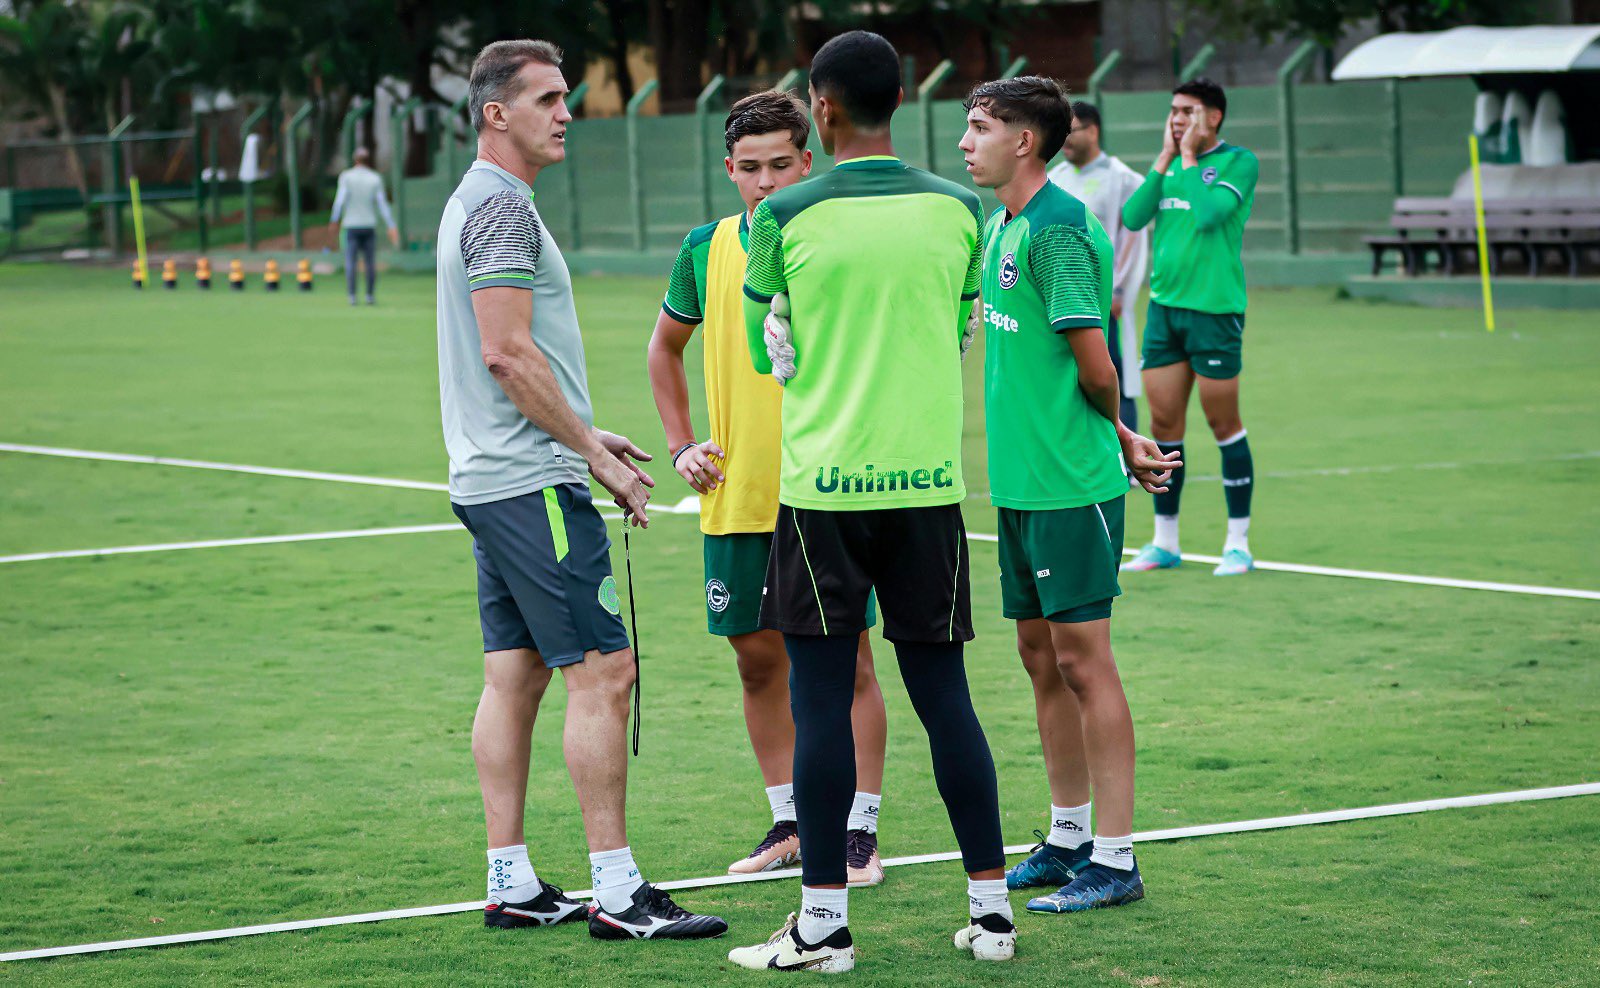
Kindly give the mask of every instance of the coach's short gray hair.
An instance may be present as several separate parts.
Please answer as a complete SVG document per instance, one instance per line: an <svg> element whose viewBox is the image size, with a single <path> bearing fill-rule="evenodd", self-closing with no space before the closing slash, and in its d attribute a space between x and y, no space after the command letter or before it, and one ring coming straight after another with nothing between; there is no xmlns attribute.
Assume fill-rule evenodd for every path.
<svg viewBox="0 0 1600 988"><path fill-rule="evenodd" d="M562 60L562 50L552 43L541 40L522 39L496 41L484 47L475 58L469 75L469 110L474 128L481 133L485 126L483 109L489 102L512 103L521 92L519 74L522 68L531 61L558 67Z"/></svg>

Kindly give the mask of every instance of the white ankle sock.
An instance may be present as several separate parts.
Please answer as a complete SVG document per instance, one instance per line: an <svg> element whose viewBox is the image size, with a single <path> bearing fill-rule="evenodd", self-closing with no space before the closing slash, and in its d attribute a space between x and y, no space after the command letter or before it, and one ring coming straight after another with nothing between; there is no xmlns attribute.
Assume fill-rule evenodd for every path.
<svg viewBox="0 0 1600 988"><path fill-rule="evenodd" d="M797 817L793 794L793 784L789 783L766 788L774 824L785 822L795 822Z"/></svg>
<svg viewBox="0 0 1600 988"><path fill-rule="evenodd" d="M1250 521L1249 515L1241 518L1227 518L1227 535L1223 549L1224 553L1233 549L1238 549L1249 553L1248 533Z"/></svg>
<svg viewBox="0 0 1600 988"><path fill-rule="evenodd" d="M798 927L800 938L808 944L815 945L848 924L848 889L819 889L802 886L802 905L799 916Z"/></svg>
<svg viewBox="0 0 1600 988"><path fill-rule="evenodd" d="M614 914L624 912L632 906L632 894L644 883L629 846L622 848L590 854L593 889L596 902L606 911Z"/></svg>
<svg viewBox="0 0 1600 988"><path fill-rule="evenodd" d="M527 901L538 895L542 887L531 865L525 843L505 847L488 849L487 899L507 903L518 903Z"/></svg>
<svg viewBox="0 0 1600 988"><path fill-rule="evenodd" d="M878 821L881 796L857 791L855 795L847 826L847 830L863 830L876 834L878 827Z"/></svg>
<svg viewBox="0 0 1600 988"><path fill-rule="evenodd" d="M1075 848L1090 839L1091 802L1080 806L1070 807L1051 806L1052 824L1046 840L1047 844L1065 849Z"/></svg>
<svg viewBox="0 0 1600 988"><path fill-rule="evenodd" d="M1179 520L1177 515L1154 515L1154 535L1152 541L1155 546L1175 554L1179 552Z"/></svg>
<svg viewBox="0 0 1600 988"><path fill-rule="evenodd" d="M1094 849L1091 856L1092 862L1123 871L1131 871L1135 864L1131 836L1113 837L1105 837L1097 834L1094 838Z"/></svg>
<svg viewBox="0 0 1600 988"><path fill-rule="evenodd" d="M1004 879L984 880L976 880L968 878L969 915L974 920L990 914L997 914L1009 920L1014 918Z"/></svg>

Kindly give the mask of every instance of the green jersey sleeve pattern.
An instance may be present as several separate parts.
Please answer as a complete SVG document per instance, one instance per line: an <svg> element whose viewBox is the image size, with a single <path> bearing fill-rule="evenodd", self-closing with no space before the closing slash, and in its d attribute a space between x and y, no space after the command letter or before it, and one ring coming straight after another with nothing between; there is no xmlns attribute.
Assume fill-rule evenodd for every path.
<svg viewBox="0 0 1600 988"><path fill-rule="evenodd" d="M1153 168L1145 177L1143 182L1125 204L1122 211L1123 224L1129 229L1136 231L1142 229L1155 219L1162 194L1162 189L1165 178L1165 174Z"/></svg>
<svg viewBox="0 0 1600 988"><path fill-rule="evenodd" d="M975 217L976 237L969 266L960 298L961 302L973 302L979 297L982 279L985 244L984 240L985 224L981 211ZM966 320L963 313L963 325Z"/></svg>
<svg viewBox="0 0 1600 988"><path fill-rule="evenodd" d="M1035 284L1045 304L1046 316L1052 329L1056 331L1103 326L1101 307L1102 274L1099 257L1091 237L1086 229L1062 225L1050 225L1031 232L1028 253L1028 264Z"/></svg>
<svg viewBox="0 0 1600 988"><path fill-rule="evenodd" d="M705 248L716 225L710 224L692 231L685 237L674 263L662 307L668 316L686 325L697 325L704 320L703 301L706 280L705 261Z"/></svg>
<svg viewBox="0 0 1600 988"><path fill-rule="evenodd" d="M784 266L782 232L767 202L763 201L754 212L750 225L744 292L752 300L766 305L774 296L788 289Z"/></svg>

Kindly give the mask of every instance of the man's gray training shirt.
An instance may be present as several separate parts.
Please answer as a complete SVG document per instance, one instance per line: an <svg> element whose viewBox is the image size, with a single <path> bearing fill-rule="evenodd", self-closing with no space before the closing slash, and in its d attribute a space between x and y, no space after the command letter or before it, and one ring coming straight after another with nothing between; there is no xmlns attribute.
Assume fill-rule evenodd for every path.
<svg viewBox="0 0 1600 988"><path fill-rule="evenodd" d="M450 463L449 489L452 502L471 505L506 499L562 483L587 484L587 464L581 456L554 440L519 411L483 363L480 335L470 293L499 285L533 291L530 336L549 363L567 403L584 423L592 426L593 416L587 386L585 364L568 267L533 206L533 192L526 183L490 162L478 160L465 175L444 209L437 241L437 325L442 423Z"/></svg>

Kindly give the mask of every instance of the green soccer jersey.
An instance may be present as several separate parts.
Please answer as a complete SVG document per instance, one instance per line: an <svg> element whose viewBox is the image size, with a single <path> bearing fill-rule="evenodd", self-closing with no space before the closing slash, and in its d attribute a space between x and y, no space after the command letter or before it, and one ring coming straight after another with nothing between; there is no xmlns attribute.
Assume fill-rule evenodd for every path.
<svg viewBox="0 0 1600 988"><path fill-rule="evenodd" d="M747 334L757 370L770 373L760 325L771 297L788 292L797 374L783 392L780 502L788 506L826 510L863 510L952 504L966 497L961 468L963 417L960 344L966 313L977 294L982 258L981 202L973 192L885 155L845 160L829 172L777 192L759 205L752 218L744 291Z"/></svg>
<svg viewBox="0 0 1600 988"><path fill-rule="evenodd" d="M986 228L982 289L985 328L985 402L991 500L996 506L1024 510L1049 510L1080 507L1109 500L1127 491L1114 424L1091 404L1078 385L1078 367L1065 331L1093 328L1109 340L1114 251L1109 236L1085 203L1048 181L1018 215L1008 221L1005 208L995 211Z"/></svg>
<svg viewBox="0 0 1600 988"><path fill-rule="evenodd" d="M1252 208L1260 166L1255 155L1247 149L1221 142L1197 158L1195 167L1184 168L1181 161L1174 161L1165 175L1152 169L1145 181L1124 206L1123 220L1130 229L1139 230L1154 220L1151 300L1163 305L1215 314L1244 314L1246 307L1246 290L1241 251L1243 230Z"/></svg>
<svg viewBox="0 0 1600 988"><path fill-rule="evenodd" d="M692 229L687 235L681 245L670 275L668 288L662 307L669 316L686 325L699 325L705 317L706 280L712 239L721 221L714 221ZM748 214L741 217L739 229L741 245L748 249Z"/></svg>

